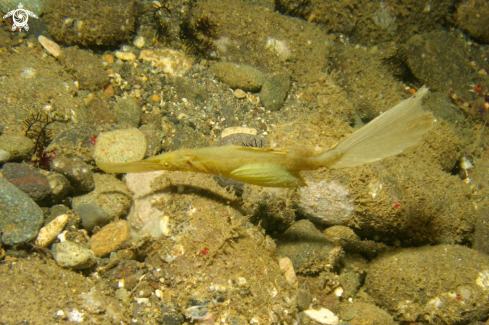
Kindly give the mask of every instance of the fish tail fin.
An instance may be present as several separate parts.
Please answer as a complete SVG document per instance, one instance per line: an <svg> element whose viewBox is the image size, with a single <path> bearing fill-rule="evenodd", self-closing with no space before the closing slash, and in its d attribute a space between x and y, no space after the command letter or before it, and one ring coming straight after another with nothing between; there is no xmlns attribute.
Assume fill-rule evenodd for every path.
<svg viewBox="0 0 489 325"><path fill-rule="evenodd" d="M402 101L358 130L329 150L311 158L315 167L324 167L335 169L356 166L375 161L398 154L408 148L419 143L423 135L431 129L435 120L432 114L428 113L423 110L421 105L422 99L428 92L428 88L424 86L419 89L415 95Z"/></svg>

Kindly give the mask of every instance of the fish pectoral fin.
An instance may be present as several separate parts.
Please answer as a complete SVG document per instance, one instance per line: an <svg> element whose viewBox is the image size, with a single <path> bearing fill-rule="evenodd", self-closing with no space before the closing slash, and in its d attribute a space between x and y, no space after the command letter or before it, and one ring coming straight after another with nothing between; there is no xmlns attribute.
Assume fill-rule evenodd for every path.
<svg viewBox="0 0 489 325"><path fill-rule="evenodd" d="M236 180L260 186L277 187L292 187L305 186L306 184L304 180L300 175L298 171L290 171L282 165L270 163L254 163L245 165L234 170L230 173L230 177Z"/></svg>

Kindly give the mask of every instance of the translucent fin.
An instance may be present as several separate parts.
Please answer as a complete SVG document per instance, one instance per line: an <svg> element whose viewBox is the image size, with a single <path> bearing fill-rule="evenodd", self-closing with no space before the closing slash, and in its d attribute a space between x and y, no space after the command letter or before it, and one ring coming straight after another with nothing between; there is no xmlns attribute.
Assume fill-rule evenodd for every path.
<svg viewBox="0 0 489 325"><path fill-rule="evenodd" d="M351 167L375 161L398 154L407 148L418 143L426 132L430 130L435 119L432 115L423 111L421 104L422 98L428 93L428 89L423 86L415 95L402 101L395 106L379 116L338 144L332 149L318 156L316 162L318 167L326 167L334 169L339 168Z"/></svg>
<svg viewBox="0 0 489 325"><path fill-rule="evenodd" d="M161 165L157 162L146 160L142 160L144 161L140 161L121 163L115 163L97 162L97 166L105 172L108 173L133 173L154 171L163 169Z"/></svg>
<svg viewBox="0 0 489 325"><path fill-rule="evenodd" d="M236 180L256 185L272 187L290 187L305 186L306 184L302 177L299 174L299 172L291 172L281 165L269 163L251 163L253 164L248 164L234 170L230 173L230 177Z"/></svg>

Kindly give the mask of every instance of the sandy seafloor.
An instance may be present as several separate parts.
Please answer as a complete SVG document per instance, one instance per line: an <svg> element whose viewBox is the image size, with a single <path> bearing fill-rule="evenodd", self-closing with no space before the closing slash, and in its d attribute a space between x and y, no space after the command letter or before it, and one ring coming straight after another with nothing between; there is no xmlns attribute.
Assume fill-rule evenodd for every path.
<svg viewBox="0 0 489 325"><path fill-rule="evenodd" d="M0 19L0 324L404 324L486 324L489 317L488 139L489 83L489 3L475 0L423 2L416 0L364 1L211 0L152 2L70 1L22 2L25 9L36 8L39 19L29 18L29 31L12 32L12 18ZM432 91L423 105L437 120L421 142L394 157L349 169L303 171L307 187L286 189L234 183L208 175L166 171L138 174L107 174L97 168L94 158L137 159L179 149L232 144L274 148L299 147L320 153L410 95L424 84ZM55 218L60 225L48 241L39 241L38 232ZM41 34L61 46L50 51L37 40ZM0 1L3 16L18 4ZM28 121L48 127L28 129Z"/></svg>

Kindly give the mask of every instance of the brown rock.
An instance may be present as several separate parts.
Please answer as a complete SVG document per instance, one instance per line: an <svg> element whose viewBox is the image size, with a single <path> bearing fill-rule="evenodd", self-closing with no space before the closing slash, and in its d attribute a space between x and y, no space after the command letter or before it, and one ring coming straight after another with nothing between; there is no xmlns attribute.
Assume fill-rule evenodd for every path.
<svg viewBox="0 0 489 325"><path fill-rule="evenodd" d="M130 227L126 220L120 220L109 224L102 228L99 232L92 236L89 242L90 247L97 257L101 257L106 255L120 248L122 244L130 238Z"/></svg>

